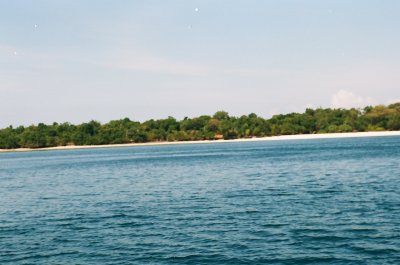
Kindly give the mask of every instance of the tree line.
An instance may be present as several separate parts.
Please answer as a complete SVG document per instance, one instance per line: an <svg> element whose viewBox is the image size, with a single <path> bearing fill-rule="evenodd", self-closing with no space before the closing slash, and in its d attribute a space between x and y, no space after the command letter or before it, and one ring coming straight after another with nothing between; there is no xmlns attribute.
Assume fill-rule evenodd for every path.
<svg viewBox="0 0 400 265"><path fill-rule="evenodd" d="M151 142L162 141L185 141L231 139L284 135L327 133L356 132L391 130L400 130L400 102L389 105L368 106L363 109L332 109L328 108L306 109L304 113L294 113L275 115L269 119L262 118L253 113L238 117L230 116L226 111L218 111L213 116L205 115L193 118L185 118L179 121L172 117L156 120L152 119L144 122L133 121L128 118L114 120L104 124L93 120L89 122L76 125L69 123L55 123L48 125L41 123L27 127L21 126L15 128L11 126L0 130L0 149L29 148L38 148L73 145L96 145Z"/></svg>

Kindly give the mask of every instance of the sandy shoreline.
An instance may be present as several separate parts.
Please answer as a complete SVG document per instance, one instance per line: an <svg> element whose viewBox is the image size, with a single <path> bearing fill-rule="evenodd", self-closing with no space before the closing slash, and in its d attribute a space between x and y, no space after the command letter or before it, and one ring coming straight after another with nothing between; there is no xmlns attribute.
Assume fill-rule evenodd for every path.
<svg viewBox="0 0 400 265"><path fill-rule="evenodd" d="M0 152L22 152L33 151L66 150L80 149L101 148L131 147L136 146L145 146L168 145L193 144L220 143L243 142L266 141L294 140L328 139L341 138L369 137L390 136L400 136L400 131L382 131L378 132L364 132L342 133L311 134L291 135L275 136L255 138L245 138L229 140L210 140L190 141L168 142L159 142L137 143L120 144L98 145L72 146L65 146L51 147L35 149L26 148L10 149L0 149Z"/></svg>

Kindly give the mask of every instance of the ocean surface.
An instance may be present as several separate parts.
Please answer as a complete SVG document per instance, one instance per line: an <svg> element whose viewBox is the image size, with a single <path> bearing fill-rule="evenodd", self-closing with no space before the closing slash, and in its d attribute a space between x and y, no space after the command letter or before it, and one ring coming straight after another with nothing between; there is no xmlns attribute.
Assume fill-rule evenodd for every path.
<svg viewBox="0 0 400 265"><path fill-rule="evenodd" d="M370 137L366 138L277 141L273 142L252 142L136 147L16 153L0 153L0 264L400 264L400 137Z"/></svg>

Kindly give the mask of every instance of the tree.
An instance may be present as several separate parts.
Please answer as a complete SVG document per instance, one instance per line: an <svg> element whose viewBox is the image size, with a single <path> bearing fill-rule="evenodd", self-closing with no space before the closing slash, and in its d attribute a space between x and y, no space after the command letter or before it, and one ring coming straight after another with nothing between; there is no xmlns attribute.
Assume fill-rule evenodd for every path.
<svg viewBox="0 0 400 265"><path fill-rule="evenodd" d="M41 123L27 127L21 126L14 128L10 126L0 130L0 148L7 149L23 147L28 148L38 148L73 144L78 145L109 144L137 142L164 141L211 140L216 138L233 139L243 137L253 137L292 134L338 132L393 130L400 130L400 103L395 103L388 106L380 105L366 107L362 110L358 109L332 109L328 108L306 109L304 113L292 113L275 115L269 119L265 119L252 113L238 117L230 116L226 111L218 111L212 117L207 115L191 118L185 117L181 122L172 117L156 120L152 119L142 122L132 121L128 118L113 120L104 124L94 121L75 125L68 123L53 123L49 125Z"/></svg>
<svg viewBox="0 0 400 265"><path fill-rule="evenodd" d="M213 116L213 118L221 121L224 120L228 120L229 118L229 116L228 112L222 111L217 111Z"/></svg>

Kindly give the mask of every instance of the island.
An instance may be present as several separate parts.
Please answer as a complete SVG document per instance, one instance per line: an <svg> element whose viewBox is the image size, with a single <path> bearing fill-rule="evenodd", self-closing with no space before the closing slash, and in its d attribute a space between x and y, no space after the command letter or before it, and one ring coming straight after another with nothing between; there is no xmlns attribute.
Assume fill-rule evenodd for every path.
<svg viewBox="0 0 400 265"><path fill-rule="evenodd" d="M224 111L219 111L212 115L204 115L197 117L178 120L172 117L157 120L151 119L143 122L133 121L128 118L113 120L104 124L94 120L76 125L67 122L48 125L41 123L35 125L14 127L10 126L0 130L0 149L7 150L20 150L43 149L62 147L66 149L77 147L112 146L147 144L158 144L188 142L192 143L197 141L214 142L225 140L247 139L251 140L258 139L287 139L281 136L302 135L301 137L293 137L288 139L311 138L305 135L320 135L316 138L321 138L322 134L331 134L344 133L348 136L356 136L355 132L371 132L394 131L400 130L400 102L388 105L368 106L362 109L342 109L320 108L314 109L308 108L302 113L292 113L275 115L268 119L258 116L253 113L238 117L232 116Z"/></svg>

